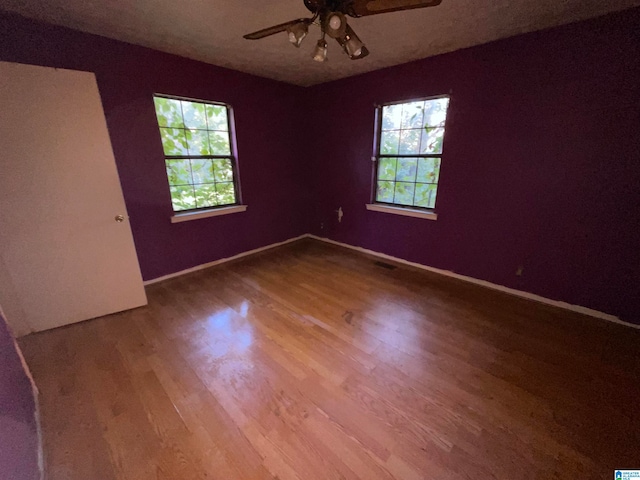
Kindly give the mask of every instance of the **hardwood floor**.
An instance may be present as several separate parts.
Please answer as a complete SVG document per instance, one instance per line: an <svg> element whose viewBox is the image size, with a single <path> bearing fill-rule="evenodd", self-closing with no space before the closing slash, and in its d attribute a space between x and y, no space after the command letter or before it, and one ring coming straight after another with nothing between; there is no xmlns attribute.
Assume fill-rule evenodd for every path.
<svg viewBox="0 0 640 480"><path fill-rule="evenodd" d="M500 479L610 479L615 468L640 468L640 331L548 307L437 275L401 267L392 270L376 265L374 259L310 239L229 264L215 267L148 287L150 306L26 337L20 342L41 393L42 422L49 479L216 479L343 480Z"/></svg>

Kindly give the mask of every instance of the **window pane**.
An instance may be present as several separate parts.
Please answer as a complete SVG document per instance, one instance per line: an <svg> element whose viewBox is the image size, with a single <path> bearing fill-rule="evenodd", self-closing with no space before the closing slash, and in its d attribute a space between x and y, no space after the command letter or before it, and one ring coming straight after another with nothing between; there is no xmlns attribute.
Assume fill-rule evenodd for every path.
<svg viewBox="0 0 640 480"><path fill-rule="evenodd" d="M449 102L449 98L442 98L440 99L429 100L425 102L424 126L430 127L437 126L444 126L445 124L447 110Z"/></svg>
<svg viewBox="0 0 640 480"><path fill-rule="evenodd" d="M383 131L400 129L401 124L402 104L394 105L384 106L382 110L382 129Z"/></svg>
<svg viewBox="0 0 640 480"><path fill-rule="evenodd" d="M211 154L214 155L230 155L230 151L229 136L228 132L209 132L209 138Z"/></svg>
<svg viewBox="0 0 640 480"><path fill-rule="evenodd" d="M174 211L206 208L236 203L235 165L232 157L228 106L204 102L154 96L154 104L164 152L166 169ZM197 158L207 156L219 156L222 158Z"/></svg>
<svg viewBox="0 0 640 480"><path fill-rule="evenodd" d="M401 181L411 182L415 182L416 178L417 168L418 162L416 158L399 158L397 165L396 180Z"/></svg>
<svg viewBox="0 0 640 480"><path fill-rule="evenodd" d="M186 130L186 134L189 154L194 156L201 155L211 155L210 151L208 137L208 132L203 130Z"/></svg>
<svg viewBox="0 0 640 480"><path fill-rule="evenodd" d="M172 128L160 128L163 147L165 155L187 155L187 144L185 134L185 130Z"/></svg>
<svg viewBox="0 0 640 480"><path fill-rule="evenodd" d="M406 206L417 206L434 209L439 178L447 112L450 101L449 97L431 99L384 106L380 109L380 144L377 171L377 179L375 195L376 201Z"/></svg>
<svg viewBox="0 0 640 480"><path fill-rule="evenodd" d="M195 185L194 188L195 192L195 196L197 208L209 207L218 205L216 189L214 184L207 184L203 185Z"/></svg>
<svg viewBox="0 0 640 480"><path fill-rule="evenodd" d="M155 108L159 126L162 127L172 127L183 128L184 126L181 107L181 102L178 100L169 99L160 97L154 97Z"/></svg>
<svg viewBox="0 0 640 480"><path fill-rule="evenodd" d="M213 161L215 177L215 182L229 182L233 181L233 171L231 161L230 159L217 159Z"/></svg>
<svg viewBox="0 0 640 480"><path fill-rule="evenodd" d="M208 130L213 130L228 131L228 127L227 110L226 106L222 105L212 105L206 104L206 110L208 126Z"/></svg>
<svg viewBox="0 0 640 480"><path fill-rule="evenodd" d="M422 135L420 153L425 154L441 154L442 150L444 134L444 128L426 128L422 131Z"/></svg>
<svg viewBox="0 0 640 480"><path fill-rule="evenodd" d="M376 201L390 203L394 202L394 182L390 181L378 181L376 199Z"/></svg>
<svg viewBox="0 0 640 480"><path fill-rule="evenodd" d="M230 204L235 203L235 191L233 183L229 182L230 183L217 183L216 188L218 196L218 200L219 204Z"/></svg>
<svg viewBox="0 0 640 480"><path fill-rule="evenodd" d="M420 158L418 165L417 177L416 181L426 183L437 183L439 179L440 162L440 158L434 157L428 157L426 158Z"/></svg>
<svg viewBox="0 0 640 480"><path fill-rule="evenodd" d="M437 184L416 184L415 201L415 205L428 208L434 208L436 199L437 188Z"/></svg>
<svg viewBox="0 0 640 480"><path fill-rule="evenodd" d="M190 163L188 159L183 160L166 160L166 168L170 186L171 185L188 185L192 183L192 179Z"/></svg>
<svg viewBox="0 0 640 480"><path fill-rule="evenodd" d="M421 131L420 129L415 129L411 130L402 130L400 138L399 154L418 154L419 152Z"/></svg>
<svg viewBox="0 0 640 480"><path fill-rule="evenodd" d="M193 187L191 186L178 186L174 187L170 187L173 209L175 211L185 210L190 209L196 208L196 205Z"/></svg>
<svg viewBox="0 0 640 480"><path fill-rule="evenodd" d="M402 105L402 119L401 128L406 129L423 128L423 115L424 101L420 101L418 102L414 102L406 103Z"/></svg>
<svg viewBox="0 0 640 480"><path fill-rule="evenodd" d="M380 158L379 161L378 176L378 180L395 180L396 176L396 158Z"/></svg>
<svg viewBox="0 0 640 480"><path fill-rule="evenodd" d="M187 101L182 101L182 107L185 127L195 129L207 129L207 122L205 110L205 106L203 103L199 103Z"/></svg>
<svg viewBox="0 0 640 480"><path fill-rule="evenodd" d="M380 153L382 154L391 155L398 154L399 143L399 139L400 131L390 131L388 132L382 132L381 136Z"/></svg>
<svg viewBox="0 0 640 480"><path fill-rule="evenodd" d="M191 162L193 182L195 184L210 183L214 183L213 161L210 159L192 159Z"/></svg>
<svg viewBox="0 0 640 480"><path fill-rule="evenodd" d="M403 182L396 182L395 188L394 203L405 205L413 205L414 194L415 188L415 184L411 183Z"/></svg>

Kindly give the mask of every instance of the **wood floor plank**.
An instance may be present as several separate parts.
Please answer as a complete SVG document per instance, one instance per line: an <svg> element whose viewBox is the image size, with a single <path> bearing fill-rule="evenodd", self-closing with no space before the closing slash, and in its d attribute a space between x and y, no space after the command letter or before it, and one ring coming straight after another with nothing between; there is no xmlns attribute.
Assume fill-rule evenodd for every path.
<svg viewBox="0 0 640 480"><path fill-rule="evenodd" d="M309 239L247 258L152 285L147 289L149 306L19 339L40 391L48 478L52 480L194 479L249 480L326 480L527 479L608 478L614 469L640 466L640 332L405 266L380 267L372 257Z"/></svg>

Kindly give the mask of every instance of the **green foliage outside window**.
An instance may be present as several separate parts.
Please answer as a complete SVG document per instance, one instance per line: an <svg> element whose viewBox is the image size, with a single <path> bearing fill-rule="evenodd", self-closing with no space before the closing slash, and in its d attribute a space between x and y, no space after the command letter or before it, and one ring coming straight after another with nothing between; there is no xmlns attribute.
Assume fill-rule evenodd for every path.
<svg viewBox="0 0 640 480"><path fill-rule="evenodd" d="M376 202L434 209L435 205L445 130L445 123L449 101L448 97L382 106L381 111L381 125L379 133L379 153L377 169Z"/></svg>
<svg viewBox="0 0 640 480"><path fill-rule="evenodd" d="M156 96L154 102L165 157L166 169L174 212L179 211L228 205L238 203L235 184L235 160L232 155L229 129L228 106Z"/></svg>

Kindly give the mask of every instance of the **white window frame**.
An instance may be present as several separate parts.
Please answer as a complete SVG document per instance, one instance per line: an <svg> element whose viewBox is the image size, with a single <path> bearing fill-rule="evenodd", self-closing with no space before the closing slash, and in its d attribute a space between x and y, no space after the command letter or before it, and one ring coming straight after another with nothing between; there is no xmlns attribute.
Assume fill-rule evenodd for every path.
<svg viewBox="0 0 640 480"><path fill-rule="evenodd" d="M450 115L451 96L447 94L434 96L423 97L415 99L390 102L376 106L374 141L374 154L372 158L373 169L372 176L372 189L371 202L365 205L368 210L378 212L432 220L437 220L437 214L435 210L435 204L433 208L389 202L383 202L378 200L378 185L379 163L381 158L439 158L441 166L444 153L444 146ZM444 125L440 127L444 129L443 146L441 153L411 154L381 154L381 148L383 117L382 113L384 107L395 105L402 105L415 102L442 99L444 98L448 99L448 105ZM436 184L436 196L440 180L440 176L439 175ZM423 126L419 129L429 128L441 128L437 126L429 127ZM393 180L394 184L398 181ZM412 182L416 184L419 182Z"/></svg>
<svg viewBox="0 0 640 480"><path fill-rule="evenodd" d="M235 136L235 124L232 106L225 103L159 93L153 94L155 110L155 98L162 98L208 105L222 106L226 108L227 120L227 129L229 140L229 155L194 155L189 153L182 155L168 155L163 151L165 162L165 172L166 174L167 161L185 159L229 159L232 167L232 183L234 188L235 202L218 205L197 207L192 209L176 210L171 202L173 214L171 218L171 223L176 223L246 211L247 206L242 204ZM158 121L157 125L160 134L163 128L180 128L178 127L167 127L161 126ZM167 172L167 180L169 191L172 186ZM205 184L213 184L218 183L214 181ZM207 128L207 132L214 131ZM198 185L194 182L189 185ZM189 130L185 125L184 129Z"/></svg>

